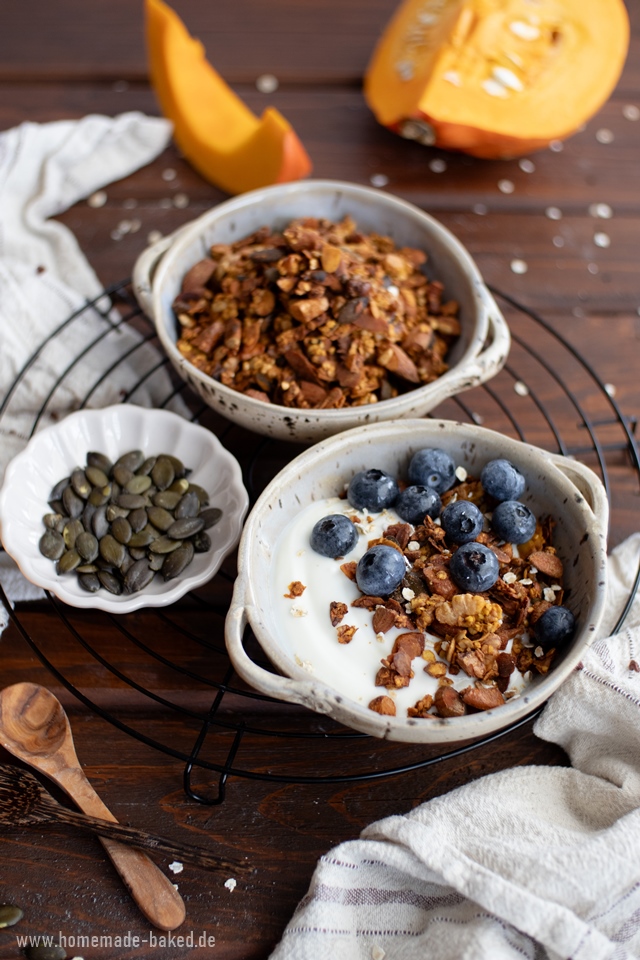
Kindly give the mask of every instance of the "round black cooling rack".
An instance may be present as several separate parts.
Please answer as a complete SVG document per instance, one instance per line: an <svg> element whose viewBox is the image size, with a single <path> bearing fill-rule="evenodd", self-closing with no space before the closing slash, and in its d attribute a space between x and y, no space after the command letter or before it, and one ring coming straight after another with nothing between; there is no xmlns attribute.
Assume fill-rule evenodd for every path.
<svg viewBox="0 0 640 960"><path fill-rule="evenodd" d="M223 802L229 776L289 784L336 784L380 779L435 764L496 740L528 722L540 711L497 733L441 754L417 745L379 741L344 728L327 718L254 692L236 676L224 648L223 626L235 573L235 558L230 556L210 583L168 608L152 608L120 616L68 607L48 592L44 600L68 632L73 658L63 655L52 642L41 600L18 603L12 610L1 587L0 597L19 633L56 680L89 709L126 734L182 763L184 791L192 800L211 805ZM129 402L173 409L213 430L240 462L251 501L302 447L259 437L217 416L178 377L159 347L153 325L140 310L127 280L105 290L99 297L70 314L25 361L0 404L0 435L16 453L39 428L75 409ZM615 519L627 507L625 496L636 496L640 479L640 455L635 437L636 420L623 415L612 393L580 351L545 319L506 294L493 290L507 317L513 340L507 365L489 383L442 403L432 416L472 422L586 463L600 475L611 505L612 547L620 530ZM621 627L640 584L640 568L616 629ZM267 669L272 669L250 636L246 644L253 658ZM288 741L287 760L281 758L283 740ZM155 733L161 717L163 736ZM144 708L143 721L134 703ZM279 726L286 715L288 730Z"/></svg>

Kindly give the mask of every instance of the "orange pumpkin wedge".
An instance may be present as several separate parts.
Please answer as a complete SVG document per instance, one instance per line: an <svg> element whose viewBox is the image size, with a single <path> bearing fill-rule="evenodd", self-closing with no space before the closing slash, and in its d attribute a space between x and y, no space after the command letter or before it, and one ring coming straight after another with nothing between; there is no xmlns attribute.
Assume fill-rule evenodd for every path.
<svg viewBox="0 0 640 960"><path fill-rule="evenodd" d="M622 0L404 0L383 34L365 74L365 97L379 122L409 139L486 158L514 157L548 146L553 140L563 140L579 129L605 103L619 78L628 50L630 23Z"/></svg>
<svg viewBox="0 0 640 960"><path fill-rule="evenodd" d="M150 78L163 113L174 125L174 140L189 162L209 181L231 194L237 194L267 185L299 179L310 173L311 164L305 149L289 123L278 111L269 106L259 120L224 81L207 60L202 44L191 36L176 13L161 0L145 0L146 16L146 33Z"/></svg>

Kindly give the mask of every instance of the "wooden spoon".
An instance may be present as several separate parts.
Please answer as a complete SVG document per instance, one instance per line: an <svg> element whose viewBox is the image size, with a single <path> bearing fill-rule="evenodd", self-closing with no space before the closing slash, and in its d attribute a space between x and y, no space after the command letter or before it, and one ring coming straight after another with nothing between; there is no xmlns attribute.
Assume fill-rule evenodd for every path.
<svg viewBox="0 0 640 960"><path fill-rule="evenodd" d="M201 848L186 844L180 844L116 822L88 816L62 806L31 773L11 765L0 765L0 823L17 826L55 822L77 827L82 830L102 836L145 848L206 867L244 872L247 868L246 864L214 855Z"/></svg>
<svg viewBox="0 0 640 960"><path fill-rule="evenodd" d="M19 683L8 687L0 692L0 743L6 750L32 767L44 773L67 793L85 814L116 823L115 818L98 796L82 771L75 750L70 726L63 707L54 695L44 687L30 683ZM186 915L185 905L170 879L142 852L110 839L101 838L101 843L137 905L148 920L160 929L173 930L182 924Z"/></svg>

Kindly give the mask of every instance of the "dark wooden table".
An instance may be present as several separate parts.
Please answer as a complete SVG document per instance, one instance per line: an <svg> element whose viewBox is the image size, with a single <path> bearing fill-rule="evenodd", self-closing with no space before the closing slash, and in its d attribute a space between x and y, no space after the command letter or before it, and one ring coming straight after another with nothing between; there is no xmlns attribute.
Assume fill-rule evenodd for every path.
<svg viewBox="0 0 640 960"><path fill-rule="evenodd" d="M194 955L257 960L268 956L305 891L318 856L380 817L403 811L484 774L522 763L564 764L564 754L533 737L532 722L465 755L390 777L326 783L316 778L410 766L437 753L359 738L336 742L316 735L336 730L330 722L296 709L226 693L221 718L263 731L242 737L234 764L253 776L230 776L223 804L206 806L186 797L181 755L190 753L216 690L211 681L225 677L222 625L235 567L232 556L206 593L204 605L188 602L159 615L149 612L127 618L128 636L107 617L39 604L22 607L0 643L1 685L27 679L44 684L61 697L68 711L80 759L101 796L119 819L182 841L218 846L226 855L249 856L255 871L232 891L223 886L228 877L188 866L175 879L188 907L187 922L176 934L214 935L215 951L149 946L149 930L95 840L62 830L15 829L0 836L0 901L19 903L26 913L18 927L0 931L0 960L22 956L14 934L62 934L68 937L137 935L148 939L140 948L77 947L68 956L170 960ZM635 120L640 104L640 14L630 3L633 35L628 62L616 92L600 113L558 151L546 150L531 156L531 163L480 161L406 143L377 125L362 99L361 78L373 46L395 5L394 0L317 0L205 4L176 0L175 8L205 44L210 59L257 113L272 102L293 124L309 151L316 175L368 184L381 174L388 178L385 188L433 213L467 245L489 284L540 314L596 372L600 385L574 366L569 349L540 334L542 358L560 364L560 373L596 421L614 415L601 384L606 384L623 417L633 418L640 408L637 362L640 333L638 263L640 216L640 121ZM122 0L5 1L0 32L0 130L22 123L140 110L152 114L159 112L147 80L140 4ZM107 203L98 209L82 201L59 218L72 229L105 286L127 278L151 231L170 232L225 197L195 173L172 145L154 163L107 189ZM612 502L611 546L638 528L638 484L619 427L603 425ZM506 378L506 398L526 439L549 445L532 403L525 404ZM225 766L233 743L233 728L213 727L199 757L213 766ZM116 728L72 694L36 657L24 634L46 654L69 683L121 725ZM258 463L257 489L299 449L275 444ZM254 438L233 427L224 440L250 471ZM219 776L200 767L193 774L193 787L215 797ZM505 302L507 317L529 342L541 332ZM269 96L257 91L256 78L267 73L277 76L280 88ZM119 222L132 217L133 200L140 229L113 240ZM555 414L556 390L542 385L540 396ZM314 741L275 736L275 732L315 734ZM82 636L120 676L81 646ZM594 204L609 205L611 217L598 218ZM479 410L484 395L468 398L469 410ZM290 783L273 777L310 778L312 782ZM165 746L174 754L140 741L140 736ZM526 272L514 272L513 260L526 263ZM572 434L571 413L562 428Z"/></svg>

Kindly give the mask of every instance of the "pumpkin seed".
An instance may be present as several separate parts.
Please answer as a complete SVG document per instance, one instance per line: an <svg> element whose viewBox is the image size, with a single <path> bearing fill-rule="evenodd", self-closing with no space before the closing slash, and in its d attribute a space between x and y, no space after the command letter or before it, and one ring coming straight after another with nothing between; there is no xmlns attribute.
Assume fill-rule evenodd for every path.
<svg viewBox="0 0 640 960"><path fill-rule="evenodd" d="M81 517L85 530L89 532L92 530L92 519L97 507L89 501L86 504Z"/></svg>
<svg viewBox="0 0 640 960"><path fill-rule="evenodd" d="M112 564L118 568L123 561L125 556L125 548L122 543L118 542L111 534L107 534L99 540L99 548L100 556L108 563Z"/></svg>
<svg viewBox="0 0 640 960"><path fill-rule="evenodd" d="M87 466L99 469L108 476L112 468L112 462L104 454L97 452L89 452L87 455Z"/></svg>
<svg viewBox="0 0 640 960"><path fill-rule="evenodd" d="M186 468L180 459L175 456L170 454L166 454L166 456L169 460L173 466L175 478L181 478L185 476L188 472Z"/></svg>
<svg viewBox="0 0 640 960"><path fill-rule="evenodd" d="M60 574L68 573L74 570L81 563L82 559L79 554L75 549L71 549L62 554L57 563L57 573Z"/></svg>
<svg viewBox="0 0 640 960"><path fill-rule="evenodd" d="M142 507L134 510L129 513L127 518L134 533L138 532L144 528L147 524L148 520L147 510Z"/></svg>
<svg viewBox="0 0 640 960"><path fill-rule="evenodd" d="M181 499L183 495L183 492L175 491L162 491L152 497L153 505L169 510L174 510Z"/></svg>
<svg viewBox="0 0 640 960"><path fill-rule="evenodd" d="M112 476L116 481L119 484L123 487L134 477L134 472L127 467L121 464L120 465L116 464L113 469Z"/></svg>
<svg viewBox="0 0 640 960"><path fill-rule="evenodd" d="M149 476L141 475L134 475L125 485L125 492L131 494L143 494L151 487L152 481Z"/></svg>
<svg viewBox="0 0 640 960"><path fill-rule="evenodd" d="M130 540L133 532L130 524L126 518L118 517L113 520L111 527L111 531L115 539L122 544L127 544Z"/></svg>
<svg viewBox="0 0 640 960"><path fill-rule="evenodd" d="M150 554L148 562L150 569L156 572L160 570L166 558L166 554Z"/></svg>
<svg viewBox="0 0 640 960"><path fill-rule="evenodd" d="M127 508L120 507L115 504L109 503L106 508L106 518L111 523L118 518L127 518L130 512Z"/></svg>
<svg viewBox="0 0 640 960"><path fill-rule="evenodd" d="M86 479L95 487L96 486L102 488L108 485L109 480L108 473L95 466L88 466L85 470Z"/></svg>
<svg viewBox="0 0 640 960"><path fill-rule="evenodd" d="M46 527L61 533L64 528L65 520L61 514L57 513L48 513L43 516L43 522Z"/></svg>
<svg viewBox="0 0 640 960"><path fill-rule="evenodd" d="M152 553L165 554L169 553L177 549L181 546L181 541L172 539L166 536L154 540L154 541L149 544L149 549Z"/></svg>
<svg viewBox="0 0 640 960"><path fill-rule="evenodd" d="M182 497L175 510L175 515L176 519L191 517L196 517L200 510L200 501L195 491L190 490Z"/></svg>
<svg viewBox="0 0 640 960"><path fill-rule="evenodd" d="M176 492L182 495L188 491L190 486L189 481L185 478L181 478L174 481L169 488L171 492Z"/></svg>
<svg viewBox="0 0 640 960"><path fill-rule="evenodd" d="M144 529L133 534L130 539L128 545L129 547L140 548L146 547L158 538L159 534L150 527L145 527Z"/></svg>
<svg viewBox="0 0 640 960"><path fill-rule="evenodd" d="M77 539L84 531L84 527L80 519L75 519L67 522L64 527L62 532L64 541L67 548L74 548Z"/></svg>
<svg viewBox="0 0 640 960"><path fill-rule="evenodd" d="M111 484L107 483L104 487L94 487L89 496L89 503L97 507L101 506L107 503L112 494L113 489Z"/></svg>
<svg viewBox="0 0 640 960"><path fill-rule="evenodd" d="M123 466L135 473L144 462L145 460L145 454L140 450L131 450L119 457L114 465L114 471L116 467Z"/></svg>
<svg viewBox="0 0 640 960"><path fill-rule="evenodd" d="M132 564L129 568L124 578L124 590L128 593L134 593L139 591L148 585L154 577L155 573L150 567L147 559L140 559Z"/></svg>
<svg viewBox="0 0 640 960"><path fill-rule="evenodd" d="M154 466L151 472L151 477L154 483L159 490L164 490L170 487L175 478L175 469L170 459L163 455L158 457Z"/></svg>
<svg viewBox="0 0 640 960"><path fill-rule="evenodd" d="M64 491L69 483L69 476L59 481L52 489L49 496L49 503L53 500L61 500Z"/></svg>
<svg viewBox="0 0 640 960"><path fill-rule="evenodd" d="M144 462L136 472L139 475L149 475L155 464L158 457L153 456L146 459Z"/></svg>
<svg viewBox="0 0 640 960"><path fill-rule="evenodd" d="M14 925L20 921L24 915L22 909L15 905L9 904L0 904L0 928L5 928Z"/></svg>
<svg viewBox="0 0 640 960"><path fill-rule="evenodd" d="M83 563L76 568L76 574L84 574L97 573L98 569L101 569L94 563Z"/></svg>
<svg viewBox="0 0 640 960"><path fill-rule="evenodd" d="M120 595L122 592L122 586L120 581L110 572L106 570L99 570L97 575L101 585L109 592L115 595Z"/></svg>
<svg viewBox="0 0 640 960"><path fill-rule="evenodd" d="M211 539L207 533L203 530L194 536L193 541L194 548L197 553L206 553L211 547Z"/></svg>
<svg viewBox="0 0 640 960"><path fill-rule="evenodd" d="M92 487L85 474L84 470L78 468L71 473L71 486L76 494L83 499L87 499L91 491Z"/></svg>
<svg viewBox="0 0 640 960"><path fill-rule="evenodd" d="M132 565L136 562L132 556L130 555L129 551L125 549L125 555L123 560L119 567L119 570L122 577L124 577Z"/></svg>
<svg viewBox="0 0 640 960"><path fill-rule="evenodd" d="M79 568L77 568L78 574L78 581L81 587L86 591L90 593L95 593L101 588L101 582L95 571L87 572L83 571Z"/></svg>
<svg viewBox="0 0 640 960"><path fill-rule="evenodd" d="M148 502L145 496L141 494L121 493L116 499L117 505L132 510L142 507L146 507Z"/></svg>
<svg viewBox="0 0 640 960"><path fill-rule="evenodd" d="M106 517L106 507L104 504L96 508L96 511L92 518L91 527L92 525L92 531L98 540L101 540L109 531L109 524Z"/></svg>
<svg viewBox="0 0 640 960"><path fill-rule="evenodd" d="M192 483L188 485L190 490L196 493L200 501L201 507L207 507L209 504L209 494L204 488L197 484Z"/></svg>
<svg viewBox="0 0 640 960"><path fill-rule="evenodd" d="M70 485L65 488L65 489L62 495L62 502L67 515L72 518L76 518L80 517L84 509L84 502L82 498L78 496Z"/></svg>
<svg viewBox="0 0 640 960"><path fill-rule="evenodd" d="M89 532L82 532L77 538L75 544L75 548L82 559L91 564L99 554L99 546L97 538Z"/></svg>
<svg viewBox="0 0 640 960"><path fill-rule="evenodd" d="M148 508L147 513L149 521L159 530L165 532L174 522L174 516L167 510L161 507L153 506Z"/></svg>
<svg viewBox="0 0 640 960"><path fill-rule="evenodd" d="M186 541L166 558L162 566L162 574L165 581L172 579L180 575L192 560L194 555L194 546L190 541Z"/></svg>
<svg viewBox="0 0 640 960"><path fill-rule="evenodd" d="M147 557L147 553L146 549L139 547L133 547L129 544L128 546L130 555L134 560L138 560L143 559Z"/></svg>
<svg viewBox="0 0 640 960"><path fill-rule="evenodd" d="M39 544L40 553L48 559L54 561L59 559L65 551L65 543L61 534L53 530L47 530L40 539Z"/></svg>
<svg viewBox="0 0 640 960"><path fill-rule="evenodd" d="M37 944L29 946L25 951L26 960L64 960L67 956L66 949L56 944L46 944L39 940Z"/></svg>
<svg viewBox="0 0 640 960"><path fill-rule="evenodd" d="M168 537L172 539L184 539L200 532L204 527L204 520L199 517L187 517L177 520L170 526L166 532Z"/></svg>
<svg viewBox="0 0 640 960"><path fill-rule="evenodd" d="M209 529L218 523L222 516L222 512L219 508L211 507L202 510L199 515L204 521L204 528L205 530Z"/></svg>

